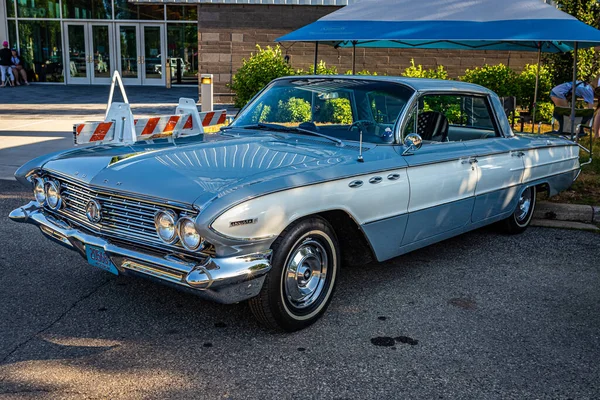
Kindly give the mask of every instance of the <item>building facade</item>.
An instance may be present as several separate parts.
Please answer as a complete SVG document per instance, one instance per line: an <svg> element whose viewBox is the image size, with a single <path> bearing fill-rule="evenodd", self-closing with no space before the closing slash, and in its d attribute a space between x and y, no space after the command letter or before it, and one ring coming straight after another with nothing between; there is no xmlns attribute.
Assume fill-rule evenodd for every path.
<svg viewBox="0 0 600 400"><path fill-rule="evenodd" d="M274 39L303 26L356 0L0 0L3 4L0 13L0 24L5 23L4 32L12 47L18 48L33 81L73 84L107 84L113 70L119 70L126 84L145 85L165 85L167 75L171 76L172 83L197 85L199 72L213 74L217 101L230 102L232 94L228 87L235 72L259 45L263 47L276 44ZM535 62L535 54L524 52L381 49L357 49L357 71L366 70L380 74L399 75L411 64L411 60L430 69L442 64L453 78L463 74L465 69L488 64L504 63L518 70L526 64ZM314 44L300 43L281 43L282 51L295 69L311 70L314 60ZM352 68L352 50L321 45L319 49L319 58L344 73ZM169 74L164 72L168 62L171 66Z"/></svg>
<svg viewBox="0 0 600 400"><path fill-rule="evenodd" d="M198 38L196 5L134 4L124 0L1 0L0 24L4 25L0 31L13 49L17 49L32 82L54 82L70 84L109 84L112 71L119 70L126 84L145 85L165 85L167 76L164 72L169 60L172 83L197 85L198 57L197 48Z"/></svg>

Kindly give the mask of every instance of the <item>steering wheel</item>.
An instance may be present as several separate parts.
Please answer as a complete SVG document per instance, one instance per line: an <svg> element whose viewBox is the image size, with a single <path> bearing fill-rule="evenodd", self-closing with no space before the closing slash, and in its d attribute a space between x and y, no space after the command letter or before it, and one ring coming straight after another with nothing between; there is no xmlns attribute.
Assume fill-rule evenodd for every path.
<svg viewBox="0 0 600 400"><path fill-rule="evenodd" d="M348 129L348 131L350 131L355 127L360 129L362 127L377 125L374 121L368 120L356 120L358 121L354 121Z"/></svg>

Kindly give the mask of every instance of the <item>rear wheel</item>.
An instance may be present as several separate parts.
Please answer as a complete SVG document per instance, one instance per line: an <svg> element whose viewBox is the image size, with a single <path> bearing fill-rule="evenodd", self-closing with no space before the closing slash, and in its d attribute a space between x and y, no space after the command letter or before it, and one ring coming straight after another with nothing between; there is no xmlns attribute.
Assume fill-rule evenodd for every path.
<svg viewBox="0 0 600 400"><path fill-rule="evenodd" d="M521 194L518 201L516 209L512 215L506 219L500 222L500 226L505 233L512 234L518 234L524 232L530 224L534 212L536 200L536 190L535 186L525 188Z"/></svg>
<svg viewBox="0 0 600 400"><path fill-rule="evenodd" d="M318 217L312 217L300 221L287 228L273 244L272 267L258 296L249 300L252 312L262 325L268 328L289 331L295 331L309 326L321 317L327 308L332 297L339 268L340 256L338 242L333 229L327 221Z"/></svg>

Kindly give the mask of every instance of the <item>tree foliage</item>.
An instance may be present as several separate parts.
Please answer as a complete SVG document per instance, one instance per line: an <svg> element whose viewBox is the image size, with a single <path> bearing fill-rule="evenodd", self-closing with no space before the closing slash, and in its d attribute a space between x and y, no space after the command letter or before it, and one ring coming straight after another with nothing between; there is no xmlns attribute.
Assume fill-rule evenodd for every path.
<svg viewBox="0 0 600 400"><path fill-rule="evenodd" d="M596 28L600 28L600 6L596 0L557 0L556 2L559 9ZM554 86L564 82L572 81L573 52L567 53L547 54L543 57L545 66L547 65L552 75L552 85ZM599 54L595 49L591 49L578 50L578 78L591 83L597 78L600 73L600 63L598 59Z"/></svg>
<svg viewBox="0 0 600 400"><path fill-rule="evenodd" d="M518 91L517 82L517 74L510 68L501 63L497 65L487 65L466 70L464 75L460 78L462 81L476 84L483 86L495 92L500 96L516 96Z"/></svg>
<svg viewBox="0 0 600 400"><path fill-rule="evenodd" d="M537 68L536 64L531 65L527 64L521 73L517 77L514 95L517 97L517 104L523 108L529 108L533 103L534 97ZM548 95L553 86L551 71L545 66L541 64L538 85L538 104L540 99L548 99Z"/></svg>
<svg viewBox="0 0 600 400"><path fill-rule="evenodd" d="M426 69L421 65L415 65L414 59L411 59L411 66L405 69L404 73L401 75L408 77L420 78L443 79L448 79L448 75L447 72L442 65L438 65L436 69Z"/></svg>
<svg viewBox="0 0 600 400"><path fill-rule="evenodd" d="M268 46L264 49L257 45L257 52L252 54L248 60L244 59L240 68L233 77L230 87L236 94L235 101L235 106L241 108L257 93L273 79L294 74L294 71L290 65L286 63L282 55L280 46L272 47Z"/></svg>

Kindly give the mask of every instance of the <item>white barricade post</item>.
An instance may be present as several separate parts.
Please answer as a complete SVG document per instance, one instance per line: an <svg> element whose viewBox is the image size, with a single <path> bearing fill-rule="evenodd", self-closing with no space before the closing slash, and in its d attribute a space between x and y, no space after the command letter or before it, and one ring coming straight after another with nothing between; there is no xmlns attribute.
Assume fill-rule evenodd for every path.
<svg viewBox="0 0 600 400"><path fill-rule="evenodd" d="M75 124L73 131L75 144L130 144L139 141L147 141L155 139L184 137L203 134L205 126L223 124L226 120L226 110L212 111L199 113L196 103L193 99L185 98L180 98L174 115L166 115L146 118L134 119L119 74L115 71L113 78L104 122L88 122L81 124ZM114 88L117 83L119 84L125 103L112 102Z"/></svg>
<svg viewBox="0 0 600 400"><path fill-rule="evenodd" d="M191 124L186 122L183 128L188 131L182 133L182 135L188 135L199 134L204 133L203 125L196 103L193 99L187 98L180 98L178 106L176 109L176 114L189 114L191 119Z"/></svg>

